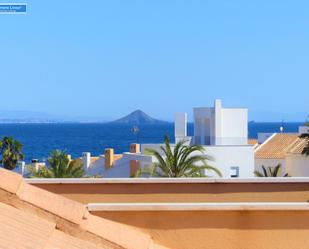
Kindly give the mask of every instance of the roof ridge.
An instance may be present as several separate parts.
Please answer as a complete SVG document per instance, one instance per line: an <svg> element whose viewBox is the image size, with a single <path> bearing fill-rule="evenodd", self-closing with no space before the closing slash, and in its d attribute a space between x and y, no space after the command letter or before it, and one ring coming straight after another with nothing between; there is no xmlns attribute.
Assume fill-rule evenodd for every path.
<svg viewBox="0 0 309 249"><path fill-rule="evenodd" d="M270 140L278 134L279 133L274 133L269 137L261 144L256 148L254 152L256 153L258 151L262 148L263 148L263 146L269 142L270 141L272 141Z"/></svg>

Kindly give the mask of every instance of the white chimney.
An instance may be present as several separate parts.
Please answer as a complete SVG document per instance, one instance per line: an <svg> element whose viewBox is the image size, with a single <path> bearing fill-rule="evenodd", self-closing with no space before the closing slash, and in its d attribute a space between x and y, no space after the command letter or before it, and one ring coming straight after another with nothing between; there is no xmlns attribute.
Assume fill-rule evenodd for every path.
<svg viewBox="0 0 309 249"><path fill-rule="evenodd" d="M177 143L178 141L185 140L187 136L187 113L176 113L175 116L175 142Z"/></svg>
<svg viewBox="0 0 309 249"><path fill-rule="evenodd" d="M83 152L82 155L82 160L84 169L87 173L87 169L89 168L90 164L91 153L89 152Z"/></svg>
<svg viewBox="0 0 309 249"><path fill-rule="evenodd" d="M214 103L214 107L217 109L221 109L222 107L222 100L220 99L215 99Z"/></svg>
<svg viewBox="0 0 309 249"><path fill-rule="evenodd" d="M23 176L25 173L25 169L26 171L25 166L25 162L23 161L18 161L18 173L19 173Z"/></svg>

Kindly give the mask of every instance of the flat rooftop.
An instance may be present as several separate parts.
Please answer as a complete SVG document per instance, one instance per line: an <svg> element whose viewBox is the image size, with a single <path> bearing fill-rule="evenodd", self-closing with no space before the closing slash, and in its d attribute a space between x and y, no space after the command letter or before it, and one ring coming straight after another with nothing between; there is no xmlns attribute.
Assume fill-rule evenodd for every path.
<svg viewBox="0 0 309 249"><path fill-rule="evenodd" d="M168 179L150 178L145 179L137 178L128 178L92 179L88 178L78 179L26 179L26 182L41 188L67 197L85 204L92 203L193 203L212 202L216 203L225 202L307 202L309 199L309 178L276 177L278 178L247 178L243 179L239 178L226 179L214 178L186 178Z"/></svg>

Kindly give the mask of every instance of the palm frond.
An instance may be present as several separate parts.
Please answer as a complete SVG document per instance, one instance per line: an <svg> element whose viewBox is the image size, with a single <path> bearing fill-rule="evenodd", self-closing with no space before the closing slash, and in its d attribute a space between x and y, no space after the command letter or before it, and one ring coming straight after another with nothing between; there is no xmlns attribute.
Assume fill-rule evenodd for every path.
<svg viewBox="0 0 309 249"><path fill-rule="evenodd" d="M17 164L18 161L23 159L24 157L23 153L22 152L22 147L23 147L21 143L13 138L14 137L3 137L1 141L0 142L0 153L2 157L1 160L2 165L3 163L4 168L11 170L15 168Z"/></svg>
<svg viewBox="0 0 309 249"><path fill-rule="evenodd" d="M299 136L299 137L304 139L308 139L308 141L306 145L303 149L302 151L302 155L309 156L309 133L304 133ZM309 120L307 120L305 124L307 126L309 126Z"/></svg>
<svg viewBox="0 0 309 249"><path fill-rule="evenodd" d="M270 166L266 168L263 164L262 167L262 172L264 173L262 173L258 171L254 171L254 175L257 177L278 177L279 175L278 176L281 166L281 164L278 164L278 165L274 167L270 167ZM288 173L287 173L282 176L284 177L289 177ZM267 171L268 169L268 173Z"/></svg>
<svg viewBox="0 0 309 249"><path fill-rule="evenodd" d="M304 133L300 135L299 138L309 138L309 133Z"/></svg>
<svg viewBox="0 0 309 249"><path fill-rule="evenodd" d="M211 160L212 158L204 153L204 148L200 145L191 145L193 146L186 145L186 141L181 141L176 144L172 150L169 139L166 135L164 138L164 145L160 147L161 152L151 149L146 149L145 151L156 158L157 162L152 165L152 171L149 171L149 169L144 170L140 170L136 176L145 176L146 173L148 176L171 177L201 177L205 176L205 170L210 170L215 172L219 176L221 176L221 172L214 167L207 165L207 160Z"/></svg>
<svg viewBox="0 0 309 249"><path fill-rule="evenodd" d="M264 177L267 177L268 175L267 171L264 165L262 165L262 169L264 174Z"/></svg>
<svg viewBox="0 0 309 249"><path fill-rule="evenodd" d="M254 175L257 177L265 177L263 174L258 171L254 171Z"/></svg>
<svg viewBox="0 0 309 249"><path fill-rule="evenodd" d="M48 160L48 169L47 167L43 167L36 171L36 170L30 170L32 177L41 177L45 178L49 177L60 178L74 178L83 177L85 174L83 167L83 164L77 160L74 160L70 161L65 151L56 150L51 152L49 157Z"/></svg>
<svg viewBox="0 0 309 249"><path fill-rule="evenodd" d="M281 167L281 164L278 164L275 168L272 175L270 176L276 177L277 176L279 171Z"/></svg>

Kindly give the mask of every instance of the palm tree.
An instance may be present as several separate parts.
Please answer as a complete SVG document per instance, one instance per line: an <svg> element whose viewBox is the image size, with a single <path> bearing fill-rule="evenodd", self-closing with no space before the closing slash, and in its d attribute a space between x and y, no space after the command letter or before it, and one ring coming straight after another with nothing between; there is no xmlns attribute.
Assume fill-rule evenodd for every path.
<svg viewBox="0 0 309 249"><path fill-rule="evenodd" d="M207 165L207 160L211 159L210 157L202 154L204 150L203 146L199 145L185 145L185 141L178 142L173 150L172 150L169 139L166 135L164 141L165 146L160 146L160 148L164 154L162 157L158 151L151 149L146 149L146 153L155 156L158 162L154 163L151 167L141 170L137 174L137 176L146 176L169 177L204 177L205 175L204 171L209 170L214 171L217 175L222 176L219 170L214 167ZM197 155L192 155L192 154L197 152ZM203 164L198 166L198 163Z"/></svg>
<svg viewBox="0 0 309 249"><path fill-rule="evenodd" d="M258 177L279 177L278 174L281 167L281 164L279 164L275 167L268 167L267 170L263 164L262 167L262 171L263 171L262 173L258 171L254 171L255 176ZM283 177L287 177L289 176L287 172Z"/></svg>
<svg viewBox="0 0 309 249"><path fill-rule="evenodd" d="M13 137L4 137L0 142L0 153L2 156L0 162L4 167L5 168L11 170L15 169L16 166L18 161L23 159L25 157L22 153L22 144L18 141L13 139Z"/></svg>
<svg viewBox="0 0 309 249"><path fill-rule="evenodd" d="M83 177L85 173L83 169L83 165L81 161L79 160L70 160L67 154L63 151L59 150L54 150L56 151L52 151L48 160L49 167L44 167L40 168L37 170L31 166L30 171L33 177L52 178L76 178Z"/></svg>
<svg viewBox="0 0 309 249"><path fill-rule="evenodd" d="M304 133L300 135L300 138L303 138L308 140L306 145L303 149L302 152L303 155L308 156L309 156L309 133ZM309 126L309 122L307 121L305 125L308 126Z"/></svg>

